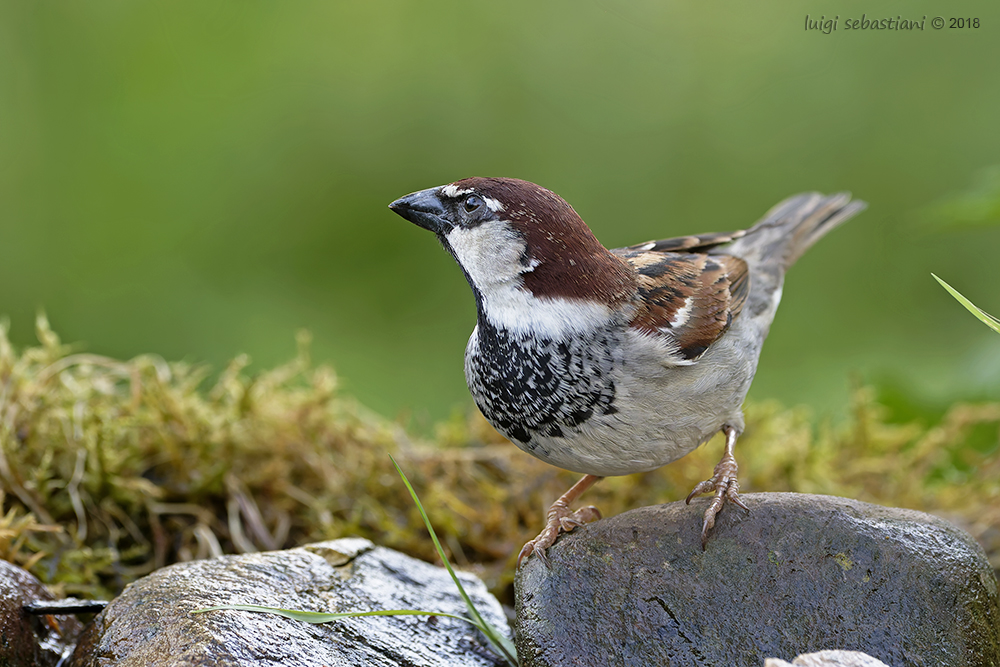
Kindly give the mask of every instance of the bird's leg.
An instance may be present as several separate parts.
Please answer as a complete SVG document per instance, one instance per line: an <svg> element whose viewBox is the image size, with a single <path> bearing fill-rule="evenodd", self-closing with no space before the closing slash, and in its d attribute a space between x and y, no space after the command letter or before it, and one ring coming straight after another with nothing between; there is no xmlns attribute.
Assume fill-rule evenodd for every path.
<svg viewBox="0 0 1000 667"><path fill-rule="evenodd" d="M537 537L525 544L518 556L518 565L533 552L537 554L538 558L548 567L549 563L545 552L547 548L553 545L561 532L569 532L583 524L602 518L599 510L593 506L589 506L573 511L568 506L596 482L603 478L588 474L583 477L558 499L553 504L547 512L547 519L545 527Z"/></svg>
<svg viewBox="0 0 1000 667"><path fill-rule="evenodd" d="M714 492L715 495L704 514L704 521L701 535L702 547L704 551L707 541L708 533L715 523L716 517L722 509L726 499L746 510L750 511L739 496L739 484L737 478L738 466L734 456L734 447L740 432L726 424L722 429L726 437L725 451L719 463L715 466L713 477L708 480L698 483L688 496L685 503L689 504L694 496L704 493Z"/></svg>

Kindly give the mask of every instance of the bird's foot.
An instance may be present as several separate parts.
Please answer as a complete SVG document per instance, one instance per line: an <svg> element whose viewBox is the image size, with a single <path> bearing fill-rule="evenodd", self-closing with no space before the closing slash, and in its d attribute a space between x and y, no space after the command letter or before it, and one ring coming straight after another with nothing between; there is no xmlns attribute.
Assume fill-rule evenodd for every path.
<svg viewBox="0 0 1000 667"><path fill-rule="evenodd" d="M727 427L723 429L727 437L726 450L721 460L714 468L713 477L708 480L698 483L685 500L688 505L694 497L701 494L714 492L714 497L705 512L701 539L703 551L706 547L709 532L715 525L716 517L721 511L727 499L745 510L750 511L739 496L739 483L737 478L738 466L733 453L735 442L738 435L734 429Z"/></svg>
<svg viewBox="0 0 1000 667"><path fill-rule="evenodd" d="M547 512L547 518L545 527L537 537L525 544L518 556L518 566L529 556L534 552L547 568L550 564L546 555L547 548L553 545L561 533L571 531L578 527L601 518L601 512L594 506L587 506L574 511L569 509L569 504L573 502L587 489L594 483L603 478L593 475L586 475L556 501Z"/></svg>
<svg viewBox="0 0 1000 667"><path fill-rule="evenodd" d="M578 527L601 518L601 512L594 506L589 506L573 511L560 500L553 504L547 514L546 526L537 537L525 544L518 556L518 567L522 561L533 553L548 567L550 566L546 553L547 548L553 545L561 533L570 532Z"/></svg>

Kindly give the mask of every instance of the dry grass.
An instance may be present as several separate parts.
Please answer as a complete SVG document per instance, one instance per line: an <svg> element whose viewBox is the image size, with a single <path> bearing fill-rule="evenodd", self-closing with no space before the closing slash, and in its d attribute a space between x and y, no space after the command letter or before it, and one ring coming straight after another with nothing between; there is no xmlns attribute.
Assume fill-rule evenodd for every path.
<svg viewBox="0 0 1000 667"><path fill-rule="evenodd" d="M309 362L307 336L300 337L300 355L286 365L253 375L246 373L247 358L237 357L212 386L206 386L206 369L148 355L125 361L78 353L63 345L40 317L37 346L17 352L0 329L0 557L22 565L61 593L97 597L114 596L126 583L165 564L220 554L281 548L346 535L358 535L431 561L436 557L418 516L387 455L392 453L407 472L456 563L479 573L500 597L509 601L514 558L522 543L537 533L545 507L574 481L574 476L539 462L506 443L476 414L440 425L436 443L413 442L397 425L368 412L338 393L335 372ZM890 423L869 389L857 390L850 424L842 428L814 424L808 411L770 403L747 406L748 428L738 448L744 490L794 491L831 494L934 512L959 522L985 545L995 567L1000 567L1000 403L954 406L934 427ZM635 507L681 499L694 484L710 472L721 451L719 440L653 473L604 480L587 497L609 515Z"/></svg>

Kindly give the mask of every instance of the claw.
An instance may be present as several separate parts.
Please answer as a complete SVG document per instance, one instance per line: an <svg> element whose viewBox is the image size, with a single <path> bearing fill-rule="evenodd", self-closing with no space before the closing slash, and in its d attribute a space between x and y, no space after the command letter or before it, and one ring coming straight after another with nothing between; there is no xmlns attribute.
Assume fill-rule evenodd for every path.
<svg viewBox="0 0 1000 667"><path fill-rule="evenodd" d="M692 498L703 493L714 492L714 496L705 511L701 536L702 550L706 548L709 531L714 527L717 516L721 511L727 499L738 506L749 512L750 510L739 496L739 483L737 478L738 466L733 453L736 440L739 435L736 430L729 426L724 426L723 430L726 435L726 447L723 457L714 469L712 478L698 483L687 497L685 502L689 505Z"/></svg>
<svg viewBox="0 0 1000 667"><path fill-rule="evenodd" d="M595 506L589 506L573 511L569 510L569 504L576 500L584 491L601 478L591 475L586 475L552 505L547 513L546 525L537 537L524 545L518 556L517 562L518 566L534 552L546 567L551 567L546 554L546 549L554 544L561 533L570 532L578 527L601 518L601 514Z"/></svg>
<svg viewBox="0 0 1000 667"><path fill-rule="evenodd" d="M699 482L689 494L684 502L689 505L691 501L695 496L714 491L714 485L712 480Z"/></svg>

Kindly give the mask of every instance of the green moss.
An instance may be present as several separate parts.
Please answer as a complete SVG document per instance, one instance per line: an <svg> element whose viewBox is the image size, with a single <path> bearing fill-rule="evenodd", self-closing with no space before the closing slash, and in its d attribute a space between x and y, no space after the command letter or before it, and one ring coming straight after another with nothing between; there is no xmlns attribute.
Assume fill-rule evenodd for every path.
<svg viewBox="0 0 1000 667"><path fill-rule="evenodd" d="M145 355L125 362L80 352L63 344L40 317L37 346L15 351L0 328L0 557L19 564L62 593L108 597L136 578L168 563L225 553L282 548L339 536L358 535L431 561L437 559L417 512L386 454L395 456L412 481L454 562L483 576L493 590L509 601L514 562L521 545L538 533L546 506L574 482L575 475L547 466L506 443L478 414L459 415L439 427L437 443L414 442L402 429L339 394L334 370L309 363L307 334L301 335L299 356L283 366L255 374L247 373L248 358L236 357L212 384L205 368ZM870 389L857 389L850 423L843 427L815 423L807 410L766 403L747 406L747 429L737 448L743 490L824 493L939 513L962 524L986 546L995 568L1000 564L1000 453L983 440L998 438L1000 403L952 406L936 424L891 423ZM681 499L712 470L722 450L719 439L660 471L602 481L586 497L608 516L631 508Z"/></svg>

